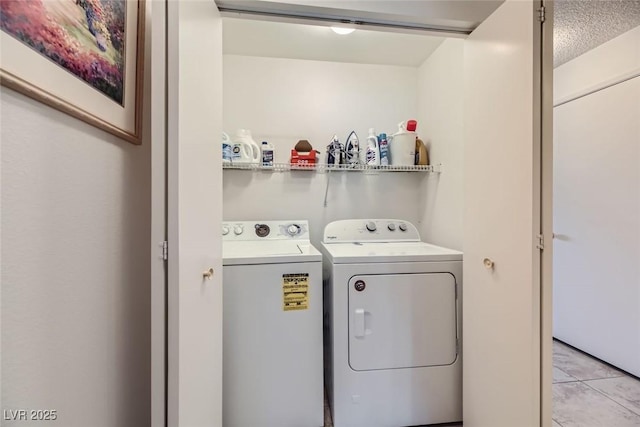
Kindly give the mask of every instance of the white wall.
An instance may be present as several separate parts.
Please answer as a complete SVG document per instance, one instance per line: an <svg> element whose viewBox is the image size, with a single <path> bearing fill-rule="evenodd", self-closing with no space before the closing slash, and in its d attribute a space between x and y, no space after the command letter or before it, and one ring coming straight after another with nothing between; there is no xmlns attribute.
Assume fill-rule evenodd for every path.
<svg viewBox="0 0 640 427"><path fill-rule="evenodd" d="M463 93L463 54L464 40L448 39L420 66L418 90L419 98L418 131L421 137L428 146L431 164L443 163L443 173L422 182L419 202L420 230L423 240L446 247L462 250L463 236Z"/></svg>
<svg viewBox="0 0 640 427"><path fill-rule="evenodd" d="M554 336L629 372L640 375L640 215L640 76L554 108L554 233ZM555 69L556 95L560 97L579 92L640 67L640 27L631 31Z"/></svg>
<svg viewBox="0 0 640 427"><path fill-rule="evenodd" d="M593 87L627 73L634 71L640 71L640 26L637 27L566 63L554 70L554 103L582 91Z"/></svg>
<svg viewBox="0 0 640 427"><path fill-rule="evenodd" d="M291 149L299 139L306 139L325 156L326 146L335 132L343 143L351 130L356 130L361 142L366 140L368 128L373 127L379 132L395 133L399 121L417 117L417 68L224 55L224 129L232 135L238 127L251 129L258 145L263 139L274 143L276 162L288 162ZM306 219L310 220L313 242L319 242L325 224L336 219L384 217L405 219L417 223L419 219L417 200L422 179L432 179L421 173L381 173L377 175L348 172L324 174L302 171L282 173L235 171L225 170L223 184L224 220L276 219ZM328 177L331 181L328 196L328 207L322 206Z"/></svg>
<svg viewBox="0 0 640 427"><path fill-rule="evenodd" d="M19 421L14 424L23 426L108 427L137 427L150 425L150 143L135 146L3 87L0 91L1 118L2 248L1 292L2 344L2 409L57 409L58 421Z"/></svg>

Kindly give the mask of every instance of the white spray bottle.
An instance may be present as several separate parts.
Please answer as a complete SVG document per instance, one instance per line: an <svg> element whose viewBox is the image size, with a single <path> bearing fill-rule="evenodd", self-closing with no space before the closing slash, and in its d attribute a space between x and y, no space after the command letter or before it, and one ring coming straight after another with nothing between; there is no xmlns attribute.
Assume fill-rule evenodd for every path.
<svg viewBox="0 0 640 427"><path fill-rule="evenodd" d="M378 139L375 133L374 128L370 128L365 147L360 150L360 163L364 165L375 166L380 166L380 149L378 143Z"/></svg>

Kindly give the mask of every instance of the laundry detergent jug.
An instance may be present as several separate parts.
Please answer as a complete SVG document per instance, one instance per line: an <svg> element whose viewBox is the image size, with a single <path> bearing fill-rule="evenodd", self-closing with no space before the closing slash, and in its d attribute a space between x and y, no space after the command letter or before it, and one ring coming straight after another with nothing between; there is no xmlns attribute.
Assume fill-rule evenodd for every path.
<svg viewBox="0 0 640 427"><path fill-rule="evenodd" d="M232 147L232 163L253 163L257 164L260 163L260 159L261 153L260 148L256 142L252 138L250 130L244 129L239 129L234 137Z"/></svg>
<svg viewBox="0 0 640 427"><path fill-rule="evenodd" d="M229 163L232 161L233 155L232 156L233 148L233 144L230 137L224 132L222 132L222 162L225 163Z"/></svg>
<svg viewBox="0 0 640 427"><path fill-rule="evenodd" d="M360 148L360 163L364 165L375 166L380 166L380 150L377 136L376 136L374 128L369 128L369 135L366 141L366 145Z"/></svg>
<svg viewBox="0 0 640 427"><path fill-rule="evenodd" d="M392 135L389 139L390 155L390 164L393 166L413 166L415 163L416 133L406 129L406 122L401 122L399 125L399 129L397 133Z"/></svg>

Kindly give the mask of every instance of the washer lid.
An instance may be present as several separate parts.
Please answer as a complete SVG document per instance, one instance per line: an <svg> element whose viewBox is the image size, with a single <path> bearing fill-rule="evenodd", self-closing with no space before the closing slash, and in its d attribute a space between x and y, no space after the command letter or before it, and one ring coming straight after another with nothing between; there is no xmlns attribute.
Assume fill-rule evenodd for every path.
<svg viewBox="0 0 640 427"><path fill-rule="evenodd" d="M322 254L314 247L307 242L281 241L249 241L233 242L223 241L223 265L273 264L278 263L292 263L318 261L322 261Z"/></svg>
<svg viewBox="0 0 640 427"><path fill-rule="evenodd" d="M463 257L462 252L422 242L404 242L392 243L389 242L385 243L323 243L322 245L330 261L335 264L374 263L384 262L388 263L407 262L442 261L462 261Z"/></svg>

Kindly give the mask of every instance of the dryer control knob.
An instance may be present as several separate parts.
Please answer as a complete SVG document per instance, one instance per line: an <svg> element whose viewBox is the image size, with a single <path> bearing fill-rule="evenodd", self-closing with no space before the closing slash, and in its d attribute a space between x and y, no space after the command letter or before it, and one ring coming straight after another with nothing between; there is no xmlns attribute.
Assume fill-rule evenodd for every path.
<svg viewBox="0 0 640 427"><path fill-rule="evenodd" d="M228 226L223 226L222 229L222 235L226 235L228 234L230 230Z"/></svg>
<svg viewBox="0 0 640 427"><path fill-rule="evenodd" d="M366 224L367 231L374 232L376 230L376 226L375 222L371 221Z"/></svg>
<svg viewBox="0 0 640 427"><path fill-rule="evenodd" d="M243 227L241 226L235 226L234 229L234 233L237 235L239 235L243 233Z"/></svg>
<svg viewBox="0 0 640 427"><path fill-rule="evenodd" d="M389 223L388 225L388 229L391 231L395 231L396 229L396 225L393 223Z"/></svg>
<svg viewBox="0 0 640 427"><path fill-rule="evenodd" d="M300 231L300 226L299 226L295 224L292 224L287 227L287 233L291 236L293 236L299 233Z"/></svg>
<svg viewBox="0 0 640 427"><path fill-rule="evenodd" d="M406 224L404 223L400 223L399 225L399 229L404 232L407 231L408 228Z"/></svg>

